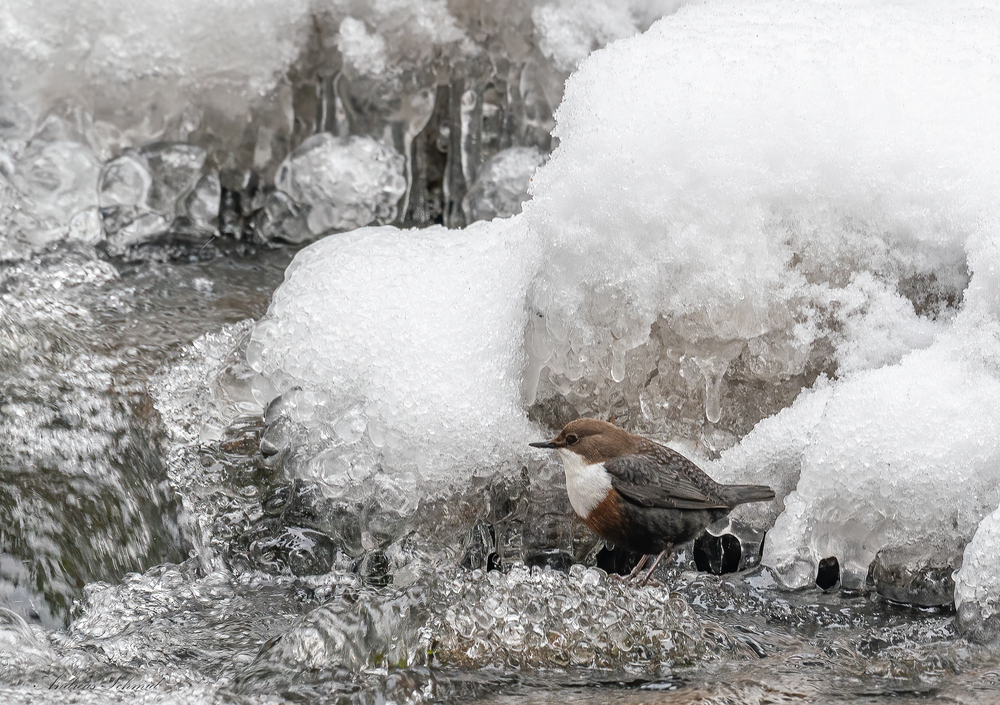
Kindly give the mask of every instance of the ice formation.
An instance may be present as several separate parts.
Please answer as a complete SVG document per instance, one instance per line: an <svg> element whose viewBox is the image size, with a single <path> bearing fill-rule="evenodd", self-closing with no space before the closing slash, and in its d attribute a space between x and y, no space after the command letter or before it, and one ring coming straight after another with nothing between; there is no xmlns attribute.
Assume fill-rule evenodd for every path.
<svg viewBox="0 0 1000 705"><path fill-rule="evenodd" d="M381 223L392 221L396 217L397 205L406 188L403 157L374 139L358 136L339 138L322 132L308 139L287 157L278 168L275 183L277 188L308 209L306 220L309 230L316 236L332 231L354 230L377 221Z"/></svg>
<svg viewBox="0 0 1000 705"><path fill-rule="evenodd" d="M394 327L353 338L333 331L329 310L381 310L390 294L340 276L337 296L311 270L344 270L337 248L381 268L391 287L413 255L404 232L363 231L304 252L256 337L255 363L282 390L301 383L331 392L336 414L361 409L357 429L370 428L371 419L460 403L465 417L496 413L501 398L506 422L518 429L524 410L610 415L628 426L730 446L762 419L788 406L800 388L812 386L792 407L762 423L712 469L720 479L769 482L781 490L785 507L768 536L764 558L789 586L811 584L820 558L837 555L846 587L860 584L879 548L969 540L979 521L999 503L996 442L1000 420L989 401L997 394L995 234L1000 138L988 126L1000 121L1000 72L990 58L1000 50L1000 14L991 4L862 6L855 3L718 3L685 6L641 35L596 52L569 78L555 133L560 146L533 178L532 198L518 217L449 237L432 258L460 257L463 270L490 272L511 266L502 289L479 288L474 313L449 321L463 342L453 350L423 351L404 339L382 348ZM496 434L469 435L462 426L422 425L419 413L400 427L409 442L435 431L433 452L471 459L494 456ZM429 276L411 285L392 321L421 321L431 295L466 306L468 281ZM506 233L530 254L515 259L472 248ZM487 329L479 360L501 374L494 383L477 372L464 356ZM443 396L445 369L474 386L472 395ZM391 366L412 370L393 379L378 370L380 351L396 351ZM747 517L765 529L782 509L778 502ZM388 468L402 459L387 440L379 453ZM479 320L500 305L503 333ZM298 297L313 297L315 305L293 305Z"/></svg>
<svg viewBox="0 0 1000 705"><path fill-rule="evenodd" d="M98 185L98 195L104 230L109 243L115 251L122 252L129 245L139 244L178 225L175 218L187 214L191 226L214 230L211 224L218 214L221 187L216 173L201 175L206 158L205 150L189 144L156 143L138 150L129 150L104 165Z"/></svg>
<svg viewBox="0 0 1000 705"><path fill-rule="evenodd" d="M954 597L959 625L976 638L987 641L995 640L1000 631L1000 572L996 569L1000 562L1000 508L982 520L975 534L965 549L962 568L955 574L955 590Z"/></svg>
<svg viewBox="0 0 1000 705"><path fill-rule="evenodd" d="M115 254L167 231L300 242L332 229L345 230L375 221L408 224L464 224L473 219L461 211L463 196L489 157L513 147L549 149L551 117L570 69L593 49L641 30L682 3L664 0L590 1L585 14L562 0L494 3L429 0L311 0L196 3L106 0L30 2L0 5L0 187L0 222L8 232L0 252L6 258L23 257L57 240L107 241ZM331 199L329 177L316 163L311 168L326 188L284 183L296 193L274 191L275 170L304 141L338 138L354 175L369 173L370 188L332 194L338 213L327 213L319 198ZM141 155L165 142L203 154L194 195L176 193L175 203L143 204L144 182L157 182ZM104 179L99 200L93 185L99 171Z"/></svg>
<svg viewBox="0 0 1000 705"><path fill-rule="evenodd" d="M464 199L463 209L471 220L491 220L497 217L507 217L521 212L523 202L529 199L528 190L531 177L537 168L544 160L544 156L536 147L513 147L502 151L492 157L482 166Z"/></svg>
<svg viewBox="0 0 1000 705"><path fill-rule="evenodd" d="M631 36L649 26L655 19L670 14L688 0L662 0L651 2L634 1L622 2L614 0L557 0L537 5L531 12L541 52L552 61L554 67L569 74L594 50L616 40Z"/></svg>
<svg viewBox="0 0 1000 705"><path fill-rule="evenodd" d="M323 456L311 460L305 472L335 486L367 478L381 468L395 477L433 481L466 476L511 463L510 449L533 437L521 407L518 386L524 356L521 345L526 318L522 294L537 266L533 245L522 228L493 222L475 224L462 232L439 228L405 231L390 227L370 228L325 238L299 253L248 346L248 360L270 383L261 392L265 404L277 393L291 392L294 419L326 435Z"/></svg>
<svg viewBox="0 0 1000 705"><path fill-rule="evenodd" d="M309 27L309 0L236 2L228 0L206 4L188 0L170 4L113 0L86 3L33 1L0 6L0 56L5 69L0 89L33 110L44 114L60 101L88 112L89 118L103 122L94 132L106 138L101 148L113 147L119 140L140 144L151 140L171 122L180 123L174 129L193 132L206 113L237 123L259 103L261 96L273 91L298 54Z"/></svg>
<svg viewBox="0 0 1000 705"><path fill-rule="evenodd" d="M339 667L357 671L386 661L399 665L427 665L464 669L530 669L597 668L607 672L656 674L679 664L735 649L737 641L719 626L702 622L681 596L650 587L635 591L599 570L577 565L567 574L558 571L531 569L521 566L505 574L498 571L464 571L442 575L432 591L421 585L387 591L375 601L370 591L340 588L330 601L306 615L283 634L281 640L261 654L258 673Z"/></svg>

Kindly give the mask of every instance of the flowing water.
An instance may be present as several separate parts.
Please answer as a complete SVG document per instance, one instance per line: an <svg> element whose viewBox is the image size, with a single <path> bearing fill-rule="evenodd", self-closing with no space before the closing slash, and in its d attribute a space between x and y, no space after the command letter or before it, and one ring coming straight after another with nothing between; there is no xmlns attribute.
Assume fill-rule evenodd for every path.
<svg viewBox="0 0 1000 705"><path fill-rule="evenodd" d="M997 696L997 657L957 636L949 608L921 609L893 604L871 592L783 591L760 569L720 576L697 571L688 550L651 586L635 587L592 567L504 565L506 571L477 569L467 536L453 532L455 509L423 507L410 544L357 552L331 541L307 488L269 479L259 449L264 419L237 418L238 409L212 411L229 427L199 438L176 431L212 415L190 404L212 397L190 385L240 387L239 343L247 334L245 319L261 316L292 250L218 251L211 244L111 261L83 247L55 247L30 263L5 264L0 272L6 306L3 396L5 546L2 587L13 610L3 613L1 673L4 702L525 702L626 703L865 702L891 696L894 702L993 702ZM499 512L470 500L467 511L495 521ZM442 537L426 541L426 525L440 526Z"/></svg>

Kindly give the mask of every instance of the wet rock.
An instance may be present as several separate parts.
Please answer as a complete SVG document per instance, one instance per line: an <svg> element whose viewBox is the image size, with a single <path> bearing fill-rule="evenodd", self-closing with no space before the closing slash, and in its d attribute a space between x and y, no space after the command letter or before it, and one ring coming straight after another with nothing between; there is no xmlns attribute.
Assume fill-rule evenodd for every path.
<svg viewBox="0 0 1000 705"><path fill-rule="evenodd" d="M95 580L115 581L127 573L162 561L180 559L185 545L177 517L178 505L164 484L165 470L153 435L118 396L89 386L83 379L34 381L31 388L17 388L17 380L7 376L7 384L0 384L0 395L9 414L0 423L0 523L4 528L0 550L13 556L28 570L31 583L41 592L53 614L63 616L84 585Z"/></svg>
<svg viewBox="0 0 1000 705"><path fill-rule="evenodd" d="M357 574L361 577L365 584L377 587L384 587L390 585L393 579L392 563L384 551L377 550L367 552L358 563L356 567Z"/></svg>
<svg viewBox="0 0 1000 705"><path fill-rule="evenodd" d="M260 450L262 434L264 430L261 417L256 416L238 418L226 428L223 434L223 438L220 444L220 450L225 453L237 455L249 456L254 454Z"/></svg>
<svg viewBox="0 0 1000 705"><path fill-rule="evenodd" d="M751 569L759 564L766 532L753 529L730 520L724 532L717 535L706 531L695 540L693 547L693 557L699 570L717 575Z"/></svg>
<svg viewBox="0 0 1000 705"><path fill-rule="evenodd" d="M925 607L950 605L954 599L955 584L952 575L961 562L961 555L958 549L936 549L925 545L890 548L883 548L876 556L872 569L872 575L877 592L884 597L896 602Z"/></svg>
<svg viewBox="0 0 1000 705"><path fill-rule="evenodd" d="M599 550L595 557L595 566L609 574L622 575L629 575L642 558L642 554L623 547L606 545Z"/></svg>
<svg viewBox="0 0 1000 705"><path fill-rule="evenodd" d="M556 394L536 401L527 411L529 419L556 432L558 429L562 429L566 424L580 416L580 412L561 394Z"/></svg>
<svg viewBox="0 0 1000 705"><path fill-rule="evenodd" d="M66 618L71 605L87 582L120 580L126 573L182 557L188 548L180 528L179 502L165 482L167 475L161 452L161 429L145 395L116 378L118 360L87 349L84 327L93 326L93 318L74 295L73 285L108 275L101 263L63 251L58 259L0 271L0 337L13 344L0 345L0 528L0 554L7 554L0 568L0 597L18 583L30 585L34 597L41 596L55 621Z"/></svg>
<svg viewBox="0 0 1000 705"><path fill-rule="evenodd" d="M481 569L496 569L500 563L496 550L496 533L493 526L480 520L471 528L464 544L464 555L460 563L462 567L470 570Z"/></svg>
<svg viewBox="0 0 1000 705"><path fill-rule="evenodd" d="M283 515L293 499L294 488L290 485L280 485L273 488L261 497L261 509L266 515L274 517L279 517Z"/></svg>

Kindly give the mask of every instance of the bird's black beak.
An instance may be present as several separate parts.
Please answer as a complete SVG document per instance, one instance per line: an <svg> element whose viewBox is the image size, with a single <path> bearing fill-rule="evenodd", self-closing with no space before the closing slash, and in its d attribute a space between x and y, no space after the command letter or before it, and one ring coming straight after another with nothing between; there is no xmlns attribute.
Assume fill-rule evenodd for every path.
<svg viewBox="0 0 1000 705"><path fill-rule="evenodd" d="M542 442L533 442L528 444L529 446L538 448L553 449L557 447L553 441L546 441Z"/></svg>

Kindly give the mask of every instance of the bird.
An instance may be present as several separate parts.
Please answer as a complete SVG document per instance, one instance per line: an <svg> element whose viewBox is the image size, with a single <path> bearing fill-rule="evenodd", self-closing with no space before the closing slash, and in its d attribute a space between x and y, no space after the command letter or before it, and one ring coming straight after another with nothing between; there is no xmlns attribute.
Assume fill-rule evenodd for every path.
<svg viewBox="0 0 1000 705"><path fill-rule="evenodd" d="M590 418L579 418L568 423L553 440L529 443L531 447L557 450L564 464L567 492L574 511L592 531L608 542L641 553L643 558L625 580L635 579L652 555L658 556L639 585L647 583L659 564L675 547L696 537L708 526L722 518L738 505L775 499L775 492L766 485L726 485L717 482L686 457L658 443L630 433L608 422Z"/></svg>

